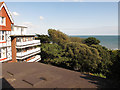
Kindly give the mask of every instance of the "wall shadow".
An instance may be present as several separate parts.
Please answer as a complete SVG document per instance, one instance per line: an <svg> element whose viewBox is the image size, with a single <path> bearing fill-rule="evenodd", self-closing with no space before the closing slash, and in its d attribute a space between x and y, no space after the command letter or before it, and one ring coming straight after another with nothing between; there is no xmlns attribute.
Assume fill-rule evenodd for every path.
<svg viewBox="0 0 120 90"><path fill-rule="evenodd" d="M97 87L98 88L113 88L109 83L109 81L105 78L100 78L102 77L93 76L88 74L84 74L81 76L79 77L82 78L89 80L88 82L95 84Z"/></svg>
<svg viewBox="0 0 120 90"><path fill-rule="evenodd" d="M15 90L9 83L5 78L2 78L2 90L7 90L5 89L10 90Z"/></svg>

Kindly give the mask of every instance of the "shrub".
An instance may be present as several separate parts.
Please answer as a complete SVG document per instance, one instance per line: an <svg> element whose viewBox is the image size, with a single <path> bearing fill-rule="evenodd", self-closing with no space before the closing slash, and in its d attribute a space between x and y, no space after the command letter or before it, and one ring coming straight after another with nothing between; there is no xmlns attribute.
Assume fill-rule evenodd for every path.
<svg viewBox="0 0 120 90"><path fill-rule="evenodd" d="M112 64L111 59L110 53L108 49L100 45L93 45L90 47L96 48L98 50L99 54L99 55L101 58L101 60L99 61L101 61L98 65L97 71L95 72L100 73L101 73L105 75L109 73L109 69L108 71L110 65Z"/></svg>
<svg viewBox="0 0 120 90"><path fill-rule="evenodd" d="M85 38L84 43L87 44L89 46L93 44L96 45L97 45L101 42L99 40L93 37L90 37L86 39Z"/></svg>
<svg viewBox="0 0 120 90"><path fill-rule="evenodd" d="M73 69L75 67L79 68L80 71L85 71L92 72L97 68L97 64L98 64L100 59L98 51L94 48L90 47L86 46L88 45L78 43L76 42L69 42L71 43L67 43L66 51L65 55L66 53L66 56L72 58L73 62Z"/></svg>
<svg viewBox="0 0 120 90"><path fill-rule="evenodd" d="M41 41L41 43L50 43L50 39L48 35L41 35L37 34L36 33L37 37L36 39Z"/></svg>
<svg viewBox="0 0 120 90"><path fill-rule="evenodd" d="M72 42L76 42L83 43L85 39L84 38L76 37L69 37L71 43Z"/></svg>
<svg viewBox="0 0 120 90"><path fill-rule="evenodd" d="M65 34L61 32L58 30L53 29L49 29L48 32L48 33L50 37L54 44L55 43L56 43L60 45L64 45L65 43L69 42L69 37Z"/></svg>

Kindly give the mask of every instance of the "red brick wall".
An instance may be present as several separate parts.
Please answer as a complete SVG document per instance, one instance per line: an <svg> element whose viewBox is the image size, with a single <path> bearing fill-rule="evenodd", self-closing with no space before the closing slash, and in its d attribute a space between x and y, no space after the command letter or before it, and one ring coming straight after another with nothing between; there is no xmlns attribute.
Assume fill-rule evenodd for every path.
<svg viewBox="0 0 120 90"><path fill-rule="evenodd" d="M4 7L3 7L0 12L0 16L6 17L6 26L1 26L0 24L0 30L12 31L11 30L11 25L12 23Z"/></svg>
<svg viewBox="0 0 120 90"><path fill-rule="evenodd" d="M17 62L16 57L16 37L12 37L11 39L11 43L12 53L12 62Z"/></svg>

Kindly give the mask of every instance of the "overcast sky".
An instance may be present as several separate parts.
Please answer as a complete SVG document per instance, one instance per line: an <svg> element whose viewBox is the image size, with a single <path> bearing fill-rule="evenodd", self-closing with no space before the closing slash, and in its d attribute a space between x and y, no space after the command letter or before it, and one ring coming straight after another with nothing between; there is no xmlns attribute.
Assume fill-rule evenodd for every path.
<svg viewBox="0 0 120 90"><path fill-rule="evenodd" d="M117 35L118 33L118 3L116 2L83 2L83 0L80 0L80 2L65 2L65 0L61 0L61 2L6 2L7 6L11 13L13 17L15 24L19 25L23 25L28 26L28 33L32 33L47 34L47 30L51 28L59 30L69 35ZM116 0L109 0L112 1L118 1ZM92 0L94 1L96 0Z"/></svg>

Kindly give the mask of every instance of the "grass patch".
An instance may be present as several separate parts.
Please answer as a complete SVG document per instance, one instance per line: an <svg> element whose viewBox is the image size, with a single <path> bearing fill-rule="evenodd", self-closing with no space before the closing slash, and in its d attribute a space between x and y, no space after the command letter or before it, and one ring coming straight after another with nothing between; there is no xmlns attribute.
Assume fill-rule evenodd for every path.
<svg viewBox="0 0 120 90"><path fill-rule="evenodd" d="M106 78L106 76L105 76L101 73L90 73L90 75L97 76L97 77Z"/></svg>

